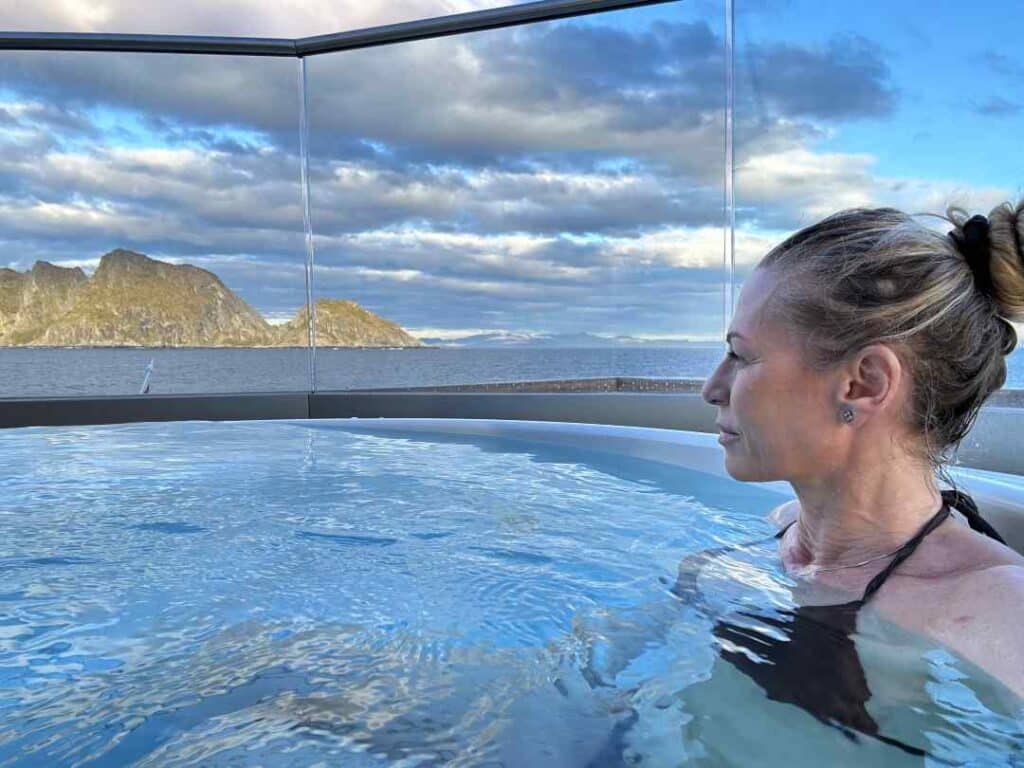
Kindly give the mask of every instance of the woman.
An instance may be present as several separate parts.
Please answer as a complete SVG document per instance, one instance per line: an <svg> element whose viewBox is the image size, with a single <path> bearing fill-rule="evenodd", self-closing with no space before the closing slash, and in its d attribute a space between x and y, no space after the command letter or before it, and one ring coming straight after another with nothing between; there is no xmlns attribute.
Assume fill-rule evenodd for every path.
<svg viewBox="0 0 1024 768"><path fill-rule="evenodd" d="M553 764L550 741L535 738L546 722L573 722L572 731L608 732L606 740L564 737L565 765L896 765L947 764L1024 765L1024 730L1019 712L1024 694L1024 559L1001 543L965 494L938 488L947 454L969 430L983 401L1007 378L1004 359L1016 346L1016 333L1006 318L1024 318L1024 201L995 208L987 219L949 210L953 232L942 236L893 209L847 210L805 228L768 253L745 282L728 337L730 352L703 386L703 398L717 407L727 472L738 481L789 480L797 498L772 512L779 533L761 540L699 552L684 559L669 600L574 621L575 641L551 691L542 690L521 709L542 714L538 726L515 729L527 746L517 743L508 764ZM594 748L576 761L583 743ZM705 628L716 640L705 645Z"/></svg>
<svg viewBox="0 0 1024 768"><path fill-rule="evenodd" d="M1017 335L1007 319L1024 319L1024 203L999 205L985 218L951 208L946 215L954 227L948 236L929 230L907 215L889 208L843 211L796 233L765 256L745 283L727 339L731 349L703 387L702 398L718 408L717 420L729 475L743 481L787 480L797 498L775 510L778 553L787 572L803 585L812 602L789 628L790 634L805 620L829 624L842 633L853 633L860 615L872 611L904 628L941 642L1024 696L1024 559L992 536L967 496L938 488L945 460L971 427L983 402L1006 381L1005 357L1016 347ZM845 663L816 654L792 654L768 666L723 654L776 699L791 699L822 720L871 734L873 726L862 705L871 694L856 673L856 651L837 643ZM826 680L821 692L787 692L783 678L808 662L847 680ZM850 688L862 702L828 701L833 684ZM840 605L813 605L815 591L849 596ZM735 630L718 625L715 634L726 641ZM684 588L693 562L680 573Z"/></svg>

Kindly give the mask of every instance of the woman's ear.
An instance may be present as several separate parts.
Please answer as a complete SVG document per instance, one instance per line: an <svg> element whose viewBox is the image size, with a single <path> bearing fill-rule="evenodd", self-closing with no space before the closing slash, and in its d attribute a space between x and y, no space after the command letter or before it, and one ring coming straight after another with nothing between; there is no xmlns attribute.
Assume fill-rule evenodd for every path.
<svg viewBox="0 0 1024 768"><path fill-rule="evenodd" d="M872 344L861 349L846 368L841 404L853 406L859 413L874 413L889 407L897 400L903 378L903 367L899 357L890 347L884 344Z"/></svg>

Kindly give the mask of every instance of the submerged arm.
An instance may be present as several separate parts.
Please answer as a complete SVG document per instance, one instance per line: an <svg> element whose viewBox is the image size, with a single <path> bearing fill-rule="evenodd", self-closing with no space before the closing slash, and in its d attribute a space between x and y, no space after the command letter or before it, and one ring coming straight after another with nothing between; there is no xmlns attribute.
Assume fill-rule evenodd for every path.
<svg viewBox="0 0 1024 768"><path fill-rule="evenodd" d="M663 641L673 625L680 621L688 609L701 611L705 604L697 584L698 575L707 564L726 553L746 546L746 544L720 546L688 554L680 561L676 579L662 598L623 610L608 611L574 620L574 631L577 641L577 648L583 648L580 670L590 687L613 686L616 676L654 643ZM797 514L792 501L775 506L766 517L780 528Z"/></svg>

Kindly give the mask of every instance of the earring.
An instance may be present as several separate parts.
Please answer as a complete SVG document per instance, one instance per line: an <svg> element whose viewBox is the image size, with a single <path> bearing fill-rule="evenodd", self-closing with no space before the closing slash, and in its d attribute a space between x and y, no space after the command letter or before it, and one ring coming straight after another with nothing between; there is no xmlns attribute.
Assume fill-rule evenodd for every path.
<svg viewBox="0 0 1024 768"><path fill-rule="evenodd" d="M841 412L841 417L845 423L850 423L854 420L855 416L853 409L848 407L844 407Z"/></svg>

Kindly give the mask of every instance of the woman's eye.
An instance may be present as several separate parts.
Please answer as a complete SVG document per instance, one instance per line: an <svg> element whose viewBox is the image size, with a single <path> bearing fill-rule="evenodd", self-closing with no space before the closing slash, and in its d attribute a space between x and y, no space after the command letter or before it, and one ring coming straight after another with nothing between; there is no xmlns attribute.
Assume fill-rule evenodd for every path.
<svg viewBox="0 0 1024 768"><path fill-rule="evenodd" d="M727 355L730 359L741 360L743 359L730 350Z"/></svg>

